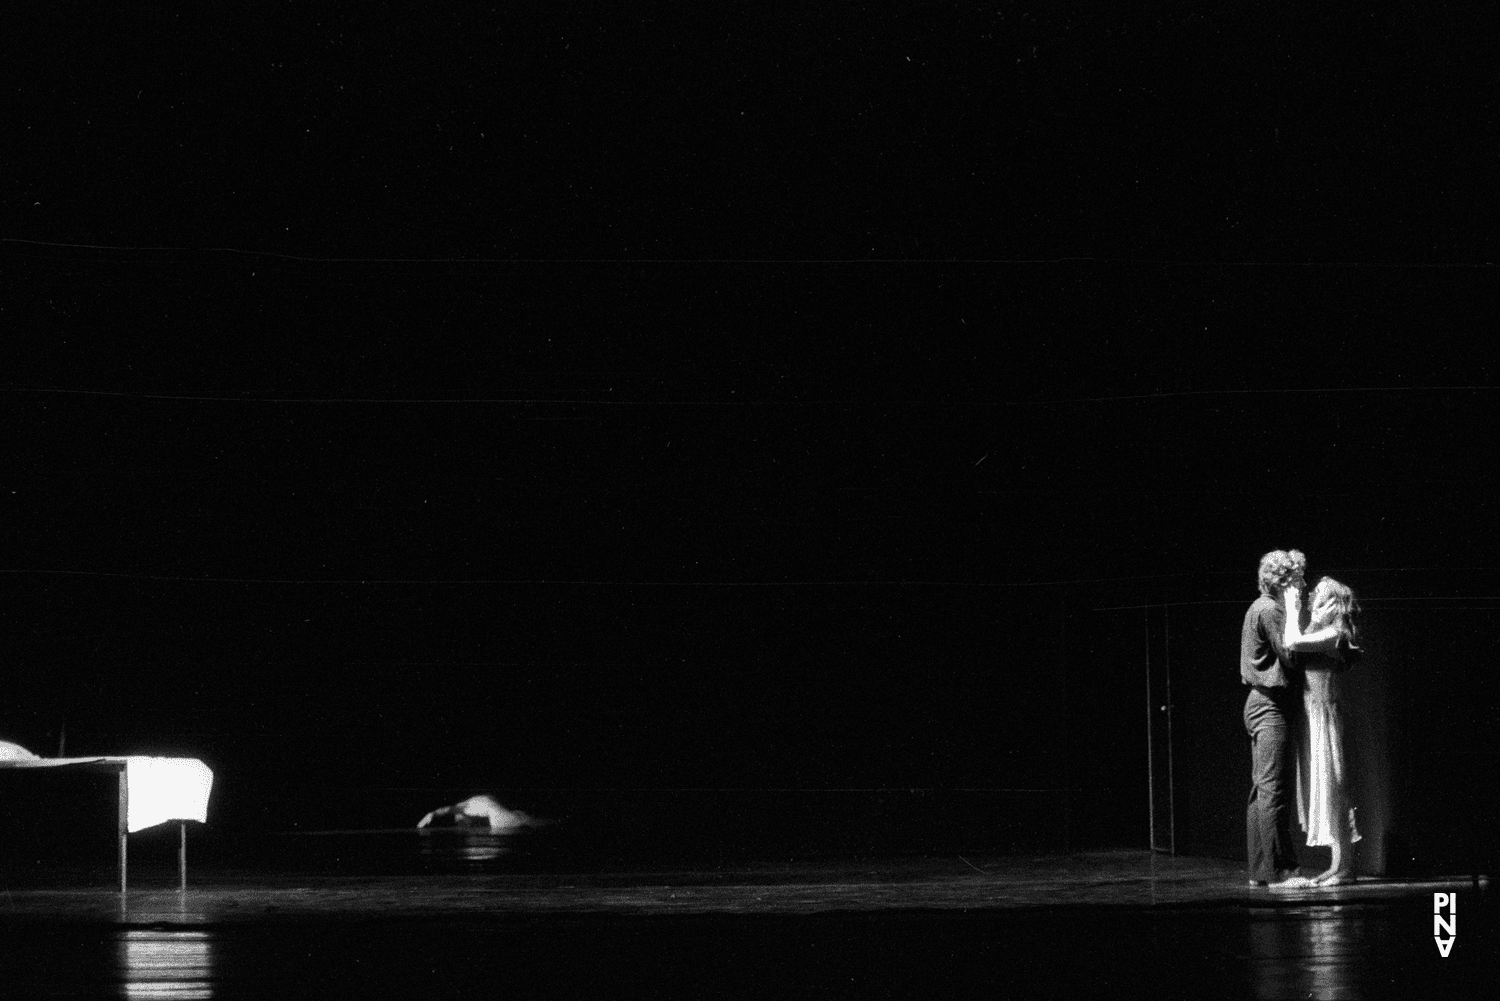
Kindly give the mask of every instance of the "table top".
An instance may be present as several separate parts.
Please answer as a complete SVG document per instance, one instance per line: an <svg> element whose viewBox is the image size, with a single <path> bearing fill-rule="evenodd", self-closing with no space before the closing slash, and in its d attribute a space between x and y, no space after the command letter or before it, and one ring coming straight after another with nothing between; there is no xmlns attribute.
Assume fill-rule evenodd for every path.
<svg viewBox="0 0 1500 1001"><path fill-rule="evenodd" d="M100 769L119 771L128 766L129 756L96 756L91 757L43 758L0 760L0 768L17 768L95 767Z"/></svg>

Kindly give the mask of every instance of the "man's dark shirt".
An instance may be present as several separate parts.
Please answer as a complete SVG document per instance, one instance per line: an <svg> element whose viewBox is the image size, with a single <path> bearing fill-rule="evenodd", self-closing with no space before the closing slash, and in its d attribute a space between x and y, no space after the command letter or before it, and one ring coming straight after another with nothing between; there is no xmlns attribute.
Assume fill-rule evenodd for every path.
<svg viewBox="0 0 1500 1001"><path fill-rule="evenodd" d="M1300 688L1301 676L1290 655L1284 648L1285 609L1280 601L1262 594L1247 610L1242 629L1240 668L1241 678L1245 684L1263 688L1284 689L1290 694Z"/></svg>

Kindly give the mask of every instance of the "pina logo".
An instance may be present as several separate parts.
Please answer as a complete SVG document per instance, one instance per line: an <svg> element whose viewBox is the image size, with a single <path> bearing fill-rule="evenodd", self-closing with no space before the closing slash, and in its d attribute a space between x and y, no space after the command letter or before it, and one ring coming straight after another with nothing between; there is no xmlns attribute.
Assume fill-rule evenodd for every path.
<svg viewBox="0 0 1500 1001"><path fill-rule="evenodd" d="M1441 957L1448 957L1456 937L1456 914L1457 892L1448 893L1434 892L1434 938ZM1447 916L1443 916L1446 908Z"/></svg>

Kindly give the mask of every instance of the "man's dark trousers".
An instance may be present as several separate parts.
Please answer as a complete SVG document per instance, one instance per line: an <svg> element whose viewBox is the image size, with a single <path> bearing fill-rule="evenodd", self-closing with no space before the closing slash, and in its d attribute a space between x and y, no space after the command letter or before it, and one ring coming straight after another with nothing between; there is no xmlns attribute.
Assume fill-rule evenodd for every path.
<svg viewBox="0 0 1500 1001"><path fill-rule="evenodd" d="M1279 689L1274 697L1262 689L1252 688L1244 708L1244 722L1252 744L1252 785L1247 812L1247 838L1249 879L1270 882L1278 880L1278 870L1294 870L1298 865L1290 829L1295 760L1295 728L1300 718L1299 701L1291 691Z"/></svg>

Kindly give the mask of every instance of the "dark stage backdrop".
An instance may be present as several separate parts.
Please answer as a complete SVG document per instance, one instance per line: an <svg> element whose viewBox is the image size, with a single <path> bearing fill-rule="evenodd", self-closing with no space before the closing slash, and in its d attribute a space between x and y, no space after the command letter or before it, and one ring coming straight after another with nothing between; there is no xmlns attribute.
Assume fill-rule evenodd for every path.
<svg viewBox="0 0 1500 1001"><path fill-rule="evenodd" d="M1422 615L1431 598L1498 593L1483 575L1500 563L1488 477L1497 377L1480 344L1495 310L1494 118L1483 37L1461 12L1429 5L1339 17L1320 10L1030 10L1008 3L792 12L629 4L607 10L311 4L113 14L51 3L18 5L8 163L0 175L0 565L1 737L69 753L153 751L198 754L218 770L215 821L229 827L401 825L463 790L572 790L619 805L649 789L882 790L884 807L844 807L848 831L900 830L885 847L1147 845L1146 649L1180 673L1171 808L1183 842L1206 852L1227 846L1245 772L1231 653L1261 552L1296 545L1370 595L1391 685L1416 685L1413 665L1450 665L1451 687L1391 689L1393 818L1407 818L1413 856L1479 829L1461 775L1482 775L1494 734L1488 630ZM811 802L790 791L737 808L792 826Z"/></svg>
<svg viewBox="0 0 1500 1001"><path fill-rule="evenodd" d="M1484 615L1428 607L1436 597L1491 596L1496 537L1480 462L1496 413L1491 391L1440 388L1452 375L1431 353L1413 356L1413 385L1379 387L1419 316L1425 328L1472 328L1482 296L1450 272L1404 275L1100 266L861 268L838 266L365 266L12 254L31 347L3 401L13 460L6 466L8 707L0 736L55 753L137 752L194 754L216 767L225 824L399 823L435 789L991 790L1005 823L1030 825L1032 847L1148 844L1145 605L1159 605L1156 643L1173 680L1173 818L1178 849L1236 854L1246 765L1233 657L1260 552L1294 544L1367 595L1378 655L1364 674L1388 686L1391 818L1426 854L1480 850L1472 821L1495 722ZM200 330L213 351L156 352L140 333L74 348L72 331ZM1347 342L1320 353L1298 339L1335 323ZM1384 348L1353 350L1358 330L1386 331ZM455 330L470 335L451 352L422 345ZM350 816L326 817L332 788ZM1421 683L1440 664L1450 683Z"/></svg>
<svg viewBox="0 0 1500 1001"><path fill-rule="evenodd" d="M278 588L245 584L119 583L40 587L50 614L92 627L88 635L34 637L30 645L58 655L48 668L19 676L12 726L40 750L52 747L65 720L69 752L201 753L234 776L430 785L711 786L1061 786L1065 684L1059 607L1050 597L970 587L825 583L794 586L396 585Z"/></svg>

